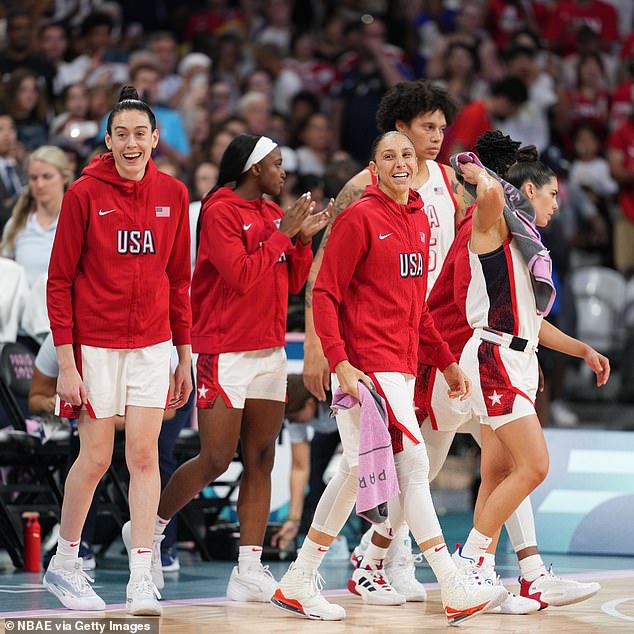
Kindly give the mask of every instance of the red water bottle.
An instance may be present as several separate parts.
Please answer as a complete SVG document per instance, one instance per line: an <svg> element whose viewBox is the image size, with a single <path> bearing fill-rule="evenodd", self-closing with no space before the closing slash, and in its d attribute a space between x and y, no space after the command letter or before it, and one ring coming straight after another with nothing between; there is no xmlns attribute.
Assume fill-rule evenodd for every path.
<svg viewBox="0 0 634 634"><path fill-rule="evenodd" d="M28 572L40 572L41 568L41 526L39 522L39 514L36 512L25 512L22 516L26 519L26 523L24 533L24 570Z"/></svg>

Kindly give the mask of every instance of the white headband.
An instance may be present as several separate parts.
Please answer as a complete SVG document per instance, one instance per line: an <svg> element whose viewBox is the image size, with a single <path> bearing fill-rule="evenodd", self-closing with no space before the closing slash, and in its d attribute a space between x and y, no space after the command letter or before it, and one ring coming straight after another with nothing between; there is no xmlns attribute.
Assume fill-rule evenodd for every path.
<svg viewBox="0 0 634 634"><path fill-rule="evenodd" d="M277 144L268 137L262 136L257 142L246 162L242 171L244 173L249 170L252 166L260 161L264 158L277 147Z"/></svg>

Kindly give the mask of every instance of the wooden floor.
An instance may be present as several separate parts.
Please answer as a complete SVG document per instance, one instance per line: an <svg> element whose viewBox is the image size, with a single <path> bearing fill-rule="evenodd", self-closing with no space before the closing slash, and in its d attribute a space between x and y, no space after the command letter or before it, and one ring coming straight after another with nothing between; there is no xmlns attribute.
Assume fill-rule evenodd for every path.
<svg viewBox="0 0 634 634"><path fill-rule="evenodd" d="M348 617L342 622L320 623L297 618L267 604L239 604L218 599L173 600L164 602L164 615L160 621L160 634L219 634L224 633L257 634L309 633L330 634L338 633L391 634L402 632L436 632L447 631L447 622L441 612L439 593L434 584L429 584L429 600L425 603L412 603L397 607L366 606L360 600L342 591L328 592L329 599L345 607ZM595 574L591 578L601 581L602 589L598 595L584 602L564 608L550 608L536 614L526 616L482 615L463 624L461 629L471 632L521 634L603 634L607 632L634 632L634 571L622 570ZM108 617L126 617L122 606L114 606L106 612ZM46 610L46 616L80 616L67 611ZM506 584L511 590L514 584Z"/></svg>

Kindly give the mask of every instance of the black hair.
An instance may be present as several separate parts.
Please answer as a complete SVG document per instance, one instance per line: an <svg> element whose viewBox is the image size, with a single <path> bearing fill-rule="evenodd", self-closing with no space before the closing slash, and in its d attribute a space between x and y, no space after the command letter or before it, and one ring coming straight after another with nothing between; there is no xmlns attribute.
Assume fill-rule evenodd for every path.
<svg viewBox="0 0 634 634"><path fill-rule="evenodd" d="M452 124L457 113L457 105L446 91L425 80L400 82L387 91L379 103L376 116L377 127L382 133L395 129L397 120L409 124L415 118L421 114L430 113L440 110L444 115L448 126Z"/></svg>
<svg viewBox="0 0 634 634"><path fill-rule="evenodd" d="M528 92L525 83L518 77L512 75L508 75L493 83L491 87L491 95L504 97L514 104L520 105L526 102L528 98Z"/></svg>
<svg viewBox="0 0 634 634"><path fill-rule="evenodd" d="M107 131L110 136L112 135L112 125L115 115L121 112L126 111L135 110L146 113L150 122L152 131L156 130L156 119L155 115L147 103L139 99L139 96L134 86L126 85L121 90L118 102L110 113L107 120Z"/></svg>
<svg viewBox="0 0 634 634"><path fill-rule="evenodd" d="M473 66L473 72L476 73L480 71L480 64L478 56L476 51L474 47L462 41L457 41L450 43L444 55L445 63L453 51L460 49L465 50L468 54L472 62Z"/></svg>
<svg viewBox="0 0 634 634"><path fill-rule="evenodd" d="M86 16L86 18L82 21L80 29L80 36L85 37L96 28L102 26L108 27L109 31L112 31L114 27L114 22L110 16L102 12L93 12Z"/></svg>
<svg viewBox="0 0 634 634"><path fill-rule="evenodd" d="M261 136L244 133L236 136L227 147L222 157L219 167L219 171L217 183L210 192L210 194L216 191L221 187L233 182L239 182L243 174L243 170L246 163Z"/></svg>
<svg viewBox="0 0 634 634"><path fill-rule="evenodd" d="M392 135L402 135L407 139L413 144L410 138L403 132L393 130L389 130L379 135L373 140L370 151L370 160L375 161L377 149L381 141L385 138Z"/></svg>
<svg viewBox="0 0 634 634"><path fill-rule="evenodd" d="M532 182L537 188L541 188L549 182L555 175L554 171L539 160L536 147L532 145L521 147L521 143L513 140L510 136L504 135L498 130L484 132L477 140L475 148L482 163L497 174L519 189L527 182Z"/></svg>

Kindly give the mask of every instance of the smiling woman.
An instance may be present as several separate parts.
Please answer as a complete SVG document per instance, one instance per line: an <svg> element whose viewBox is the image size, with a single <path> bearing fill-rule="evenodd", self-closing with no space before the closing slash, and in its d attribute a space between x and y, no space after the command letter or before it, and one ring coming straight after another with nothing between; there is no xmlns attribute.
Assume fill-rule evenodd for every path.
<svg viewBox="0 0 634 634"><path fill-rule="evenodd" d="M181 182L157 170L150 156L158 141L155 115L131 87L125 87L107 122L106 145L110 151L95 158L65 194L52 253L47 290L48 313L59 363L58 394L65 406L61 415L79 418L80 452L66 479L57 549L42 582L70 610L103 610L105 604L89 584L78 555L81 532L96 486L111 462L116 418L125 415L127 464L130 472L130 531L123 536L130 555L130 579L126 592L128 613L135 615L161 615L151 568L154 522L160 490L158 459L158 437L165 407L176 408L185 404L192 389L190 343L191 313L189 301L190 251L187 189ZM171 342L176 346L179 358L172 399L168 398Z"/></svg>

